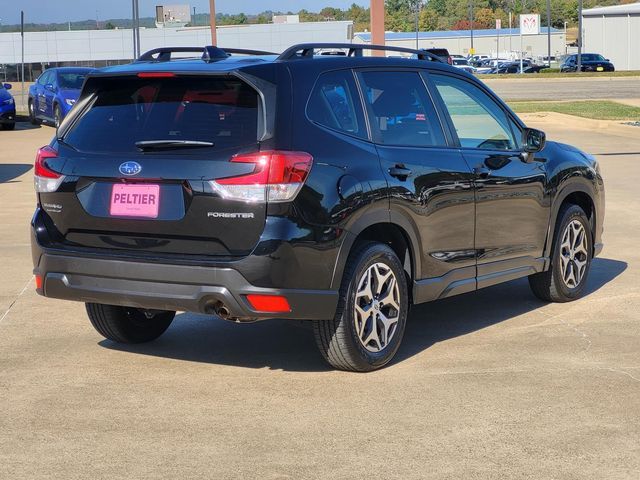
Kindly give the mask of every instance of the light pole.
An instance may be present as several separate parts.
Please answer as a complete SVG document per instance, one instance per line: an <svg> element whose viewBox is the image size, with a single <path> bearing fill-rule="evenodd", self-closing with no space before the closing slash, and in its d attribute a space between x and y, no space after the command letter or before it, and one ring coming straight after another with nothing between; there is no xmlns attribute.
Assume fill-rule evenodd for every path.
<svg viewBox="0 0 640 480"><path fill-rule="evenodd" d="M474 47L474 31L473 27L474 9L474 5L473 0L470 0L469 5L469 11L470 33L470 53L472 56L475 52Z"/></svg>
<svg viewBox="0 0 640 480"><path fill-rule="evenodd" d="M582 18L583 0L579 0L578 5L578 35L577 39L578 47L577 70L577 72L581 72L581 66L582 68L581 59L583 38L582 31Z"/></svg>
<svg viewBox="0 0 640 480"><path fill-rule="evenodd" d="M547 20L547 28L548 32L547 32L548 54L548 66L550 69L551 65L551 59L550 61L551 53L551 11L550 0L547 0L546 10Z"/></svg>
<svg viewBox="0 0 640 480"><path fill-rule="evenodd" d="M414 8L415 12L415 20L416 50L420 49L419 48L419 17L422 4L422 0L412 0L411 4Z"/></svg>

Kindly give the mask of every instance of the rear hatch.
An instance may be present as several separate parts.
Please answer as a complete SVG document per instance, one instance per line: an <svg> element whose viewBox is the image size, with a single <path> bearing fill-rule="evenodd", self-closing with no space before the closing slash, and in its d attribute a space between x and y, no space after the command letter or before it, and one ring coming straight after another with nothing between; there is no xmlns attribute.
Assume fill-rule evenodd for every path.
<svg viewBox="0 0 640 480"><path fill-rule="evenodd" d="M41 191L40 200L47 222L59 240L68 246L134 251L145 254L182 254L236 256L248 255L257 243L264 228L267 202L226 197L211 180L245 175L257 168L254 164L229 161L236 155L258 151L263 104L258 91L234 75L214 76L177 76L168 72L133 75L89 78L79 107L80 112L65 125L47 164L65 179L54 192Z"/></svg>

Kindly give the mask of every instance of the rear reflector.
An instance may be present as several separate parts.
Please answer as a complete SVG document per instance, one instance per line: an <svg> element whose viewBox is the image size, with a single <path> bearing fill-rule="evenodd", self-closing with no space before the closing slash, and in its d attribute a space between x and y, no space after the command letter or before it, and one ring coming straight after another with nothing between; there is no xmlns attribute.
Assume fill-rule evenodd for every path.
<svg viewBox="0 0 640 480"><path fill-rule="evenodd" d="M231 162L255 164L253 170L247 174L210 181L210 186L225 198L250 202L284 202L293 200L301 189L311 169L313 161L312 156L306 152L283 151L266 151L247 154L242 154L232 157Z"/></svg>
<svg viewBox="0 0 640 480"><path fill-rule="evenodd" d="M171 78L176 76L175 73L171 72L141 72L136 75L140 78Z"/></svg>
<svg viewBox="0 0 640 480"><path fill-rule="evenodd" d="M246 297L254 311L258 312L271 313L284 313L292 311L286 298L282 296L270 295L251 294Z"/></svg>
<svg viewBox="0 0 640 480"><path fill-rule="evenodd" d="M36 289L40 290L43 286L43 277L40 275L35 275L35 279Z"/></svg>
<svg viewBox="0 0 640 480"><path fill-rule="evenodd" d="M57 152L51 146L44 146L38 150L34 166L34 184L36 192L43 193L55 192L57 190L65 177L50 168L47 163L47 160L57 158Z"/></svg>

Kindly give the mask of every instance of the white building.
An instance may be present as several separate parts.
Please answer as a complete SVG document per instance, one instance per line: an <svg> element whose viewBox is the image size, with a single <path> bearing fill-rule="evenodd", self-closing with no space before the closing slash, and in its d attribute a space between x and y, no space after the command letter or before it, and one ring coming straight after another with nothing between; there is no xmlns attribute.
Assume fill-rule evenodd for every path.
<svg viewBox="0 0 640 480"><path fill-rule="evenodd" d="M30 81L33 74L38 75L44 65L75 64L83 64L99 66L132 60L133 44L132 30L128 29L109 30L29 32L25 33L25 63L29 65L25 77ZM218 46L253 49L279 53L294 44L309 42L351 42L353 35L353 21L336 21L334 22L318 22L259 24L217 27ZM141 52L164 46L203 46L211 44L210 27L190 27L184 28L141 29ZM0 33L0 65L15 65L21 62L21 38L19 33Z"/></svg>
<svg viewBox="0 0 640 480"><path fill-rule="evenodd" d="M640 3L629 4L589 9L583 11L583 53L598 53L611 60L617 70L640 70Z"/></svg>
<svg viewBox="0 0 640 480"><path fill-rule="evenodd" d="M504 58L517 56L520 49L519 29L490 29L473 30L473 41L475 53L494 56L498 55ZM418 32L418 48L446 48L450 54L458 54L465 55L469 54L471 46L471 32L467 30L454 30L450 31L434 31ZM542 57L547 55L547 27L541 27L539 35L523 35L522 51L525 57ZM416 48L416 32L386 32L385 37L385 43L390 46L395 46L409 48ZM551 28L551 56L558 56L565 53L566 37L564 31ZM354 43L371 43L371 33L355 33Z"/></svg>

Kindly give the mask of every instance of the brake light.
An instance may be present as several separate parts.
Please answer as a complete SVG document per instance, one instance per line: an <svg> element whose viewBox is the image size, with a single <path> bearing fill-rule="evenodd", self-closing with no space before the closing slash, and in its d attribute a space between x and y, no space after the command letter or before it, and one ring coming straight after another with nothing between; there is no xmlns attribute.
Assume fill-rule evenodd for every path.
<svg viewBox="0 0 640 480"><path fill-rule="evenodd" d="M214 180L209 182L213 189L225 198L250 202L284 202L293 200L301 189L311 169L313 161L312 156L303 152L281 151L267 151L248 154L239 154L231 158L231 162L255 164L253 170L247 174Z"/></svg>
<svg viewBox="0 0 640 480"><path fill-rule="evenodd" d="M448 55L447 62L449 65L453 65L453 59L450 55L449 57Z"/></svg>
<svg viewBox="0 0 640 480"><path fill-rule="evenodd" d="M43 276L41 275L35 275L35 280L36 288L37 290L41 290L43 287Z"/></svg>
<svg viewBox="0 0 640 480"><path fill-rule="evenodd" d="M290 306L286 297L277 295L271 295L251 294L246 297L254 311L258 312L271 313L281 313L290 312L291 310Z"/></svg>
<svg viewBox="0 0 640 480"><path fill-rule="evenodd" d="M35 161L34 168L34 184L36 192L41 193L47 193L54 192L57 190L64 179L64 176L56 172L49 167L47 163L47 159L57 158L57 152L51 146L44 146L38 150Z"/></svg>
<svg viewBox="0 0 640 480"><path fill-rule="evenodd" d="M175 73L171 72L141 72L136 75L140 78L171 78L176 76Z"/></svg>

